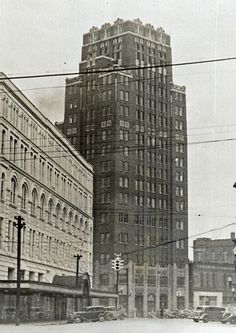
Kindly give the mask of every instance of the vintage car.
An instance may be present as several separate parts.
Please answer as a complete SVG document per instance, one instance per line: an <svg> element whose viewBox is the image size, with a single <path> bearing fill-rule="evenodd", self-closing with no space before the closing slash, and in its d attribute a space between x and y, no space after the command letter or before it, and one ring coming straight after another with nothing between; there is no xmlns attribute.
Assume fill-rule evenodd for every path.
<svg viewBox="0 0 236 333"><path fill-rule="evenodd" d="M68 316L67 321L69 323L78 323L92 321L98 321L102 322L106 320L106 310L104 306L90 306L80 311L73 312Z"/></svg>
<svg viewBox="0 0 236 333"><path fill-rule="evenodd" d="M202 307L198 307L193 313L193 314L192 318L194 322L198 322L201 321L205 323L206 323L209 321L222 321L223 317L223 313L224 314L226 309L224 307L210 306L206 306Z"/></svg>
<svg viewBox="0 0 236 333"><path fill-rule="evenodd" d="M225 324L228 323L232 324L236 324L236 315L234 313L230 312L225 312L223 315L223 317L221 321L221 323Z"/></svg>
<svg viewBox="0 0 236 333"><path fill-rule="evenodd" d="M116 309L116 307L114 306L107 306L109 307L105 307L106 312L105 316L106 320L115 320L119 319L122 320L126 318L126 314L125 311L121 308Z"/></svg>
<svg viewBox="0 0 236 333"><path fill-rule="evenodd" d="M181 309L178 314L179 318L186 319L192 318L193 312L192 310L186 309Z"/></svg>

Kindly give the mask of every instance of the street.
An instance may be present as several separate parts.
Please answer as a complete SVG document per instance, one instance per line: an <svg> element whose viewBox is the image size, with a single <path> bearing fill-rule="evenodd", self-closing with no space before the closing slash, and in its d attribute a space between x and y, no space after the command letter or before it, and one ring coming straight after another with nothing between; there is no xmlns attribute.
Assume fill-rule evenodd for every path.
<svg viewBox="0 0 236 333"><path fill-rule="evenodd" d="M0 329L1 333L14 333L18 332L43 333L63 333L65 332L76 333L81 330L84 333L103 333L107 332L112 333L161 333L196 333L222 333L235 331L236 326L228 324L225 325L218 322L200 323L195 323L191 320L183 319L132 319L128 319L123 321L117 321L99 322L75 324L53 324L49 325L37 323L31 324L23 324L17 327L13 325L0 325Z"/></svg>

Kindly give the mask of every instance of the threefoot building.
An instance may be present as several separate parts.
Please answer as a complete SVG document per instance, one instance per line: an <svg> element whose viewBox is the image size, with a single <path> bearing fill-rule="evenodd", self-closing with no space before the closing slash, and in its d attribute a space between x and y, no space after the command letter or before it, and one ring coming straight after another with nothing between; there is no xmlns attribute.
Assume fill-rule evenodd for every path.
<svg viewBox="0 0 236 333"><path fill-rule="evenodd" d="M90 286L92 276L93 226L92 208L93 202L93 168L74 148L55 126L33 105L5 75L0 74L0 133L1 137L0 156L0 298L0 319L10 320L14 317L16 285L17 230L14 224L17 216L21 216L25 225L21 232L21 268L22 292L25 297L22 303L22 314L26 320L29 316L33 318L63 318L66 314L68 301L67 296L73 294L72 290L64 288L63 292L51 284L57 276L75 276L76 268L76 260L75 255L81 255L79 266L80 273Z"/></svg>
<svg viewBox="0 0 236 333"><path fill-rule="evenodd" d="M188 222L186 110L185 87L173 84L170 36L161 28L155 28L150 24L143 24L139 19L125 21L118 19L112 24L106 23L100 28L92 27L88 33L84 34L80 67L80 75L66 80L65 112L64 123L56 124L74 145L93 166L95 175L94 180L94 262L96 273L94 278L98 286L106 286L108 290L114 290L116 283L112 276L111 260L119 253L125 262L132 285L132 295L129 299L134 310L141 314L147 314L148 309L188 307L188 292L185 287L188 283ZM147 285L150 274L153 286ZM181 280L180 290L176 287Z"/></svg>

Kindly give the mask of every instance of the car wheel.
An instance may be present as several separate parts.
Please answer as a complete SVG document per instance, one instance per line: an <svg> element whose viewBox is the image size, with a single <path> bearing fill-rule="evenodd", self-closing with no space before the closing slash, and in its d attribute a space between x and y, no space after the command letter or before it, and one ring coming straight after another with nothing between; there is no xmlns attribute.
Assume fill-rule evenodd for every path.
<svg viewBox="0 0 236 333"><path fill-rule="evenodd" d="M192 320L195 322L199 322L199 320L195 319Z"/></svg>
<svg viewBox="0 0 236 333"><path fill-rule="evenodd" d="M124 320L125 318L125 317L122 313L119 317L120 320Z"/></svg>
<svg viewBox="0 0 236 333"><path fill-rule="evenodd" d="M204 318L203 321L203 323L208 323L208 318Z"/></svg>
<svg viewBox="0 0 236 333"><path fill-rule="evenodd" d="M105 319L104 315L100 315L98 319L100 322L104 322L105 320Z"/></svg>
<svg viewBox="0 0 236 333"><path fill-rule="evenodd" d="M236 318L231 318L230 323L232 324L236 324Z"/></svg>
<svg viewBox="0 0 236 333"><path fill-rule="evenodd" d="M106 320L109 321L113 319L113 315L111 313L107 313L105 317Z"/></svg>
<svg viewBox="0 0 236 333"><path fill-rule="evenodd" d="M74 321L76 323L81 323L82 322L82 318L80 317L76 317Z"/></svg>

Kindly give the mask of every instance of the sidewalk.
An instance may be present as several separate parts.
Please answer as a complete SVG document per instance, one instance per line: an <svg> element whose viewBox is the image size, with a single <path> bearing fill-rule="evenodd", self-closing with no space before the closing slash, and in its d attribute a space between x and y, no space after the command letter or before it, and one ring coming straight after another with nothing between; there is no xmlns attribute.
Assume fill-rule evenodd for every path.
<svg viewBox="0 0 236 333"><path fill-rule="evenodd" d="M24 322L20 323L20 326L25 325L42 326L60 325L68 324L66 320L59 320L57 321L46 321L38 322L40 321L34 322ZM0 322L0 328L4 326L16 326L14 322L8 323L4 322Z"/></svg>

